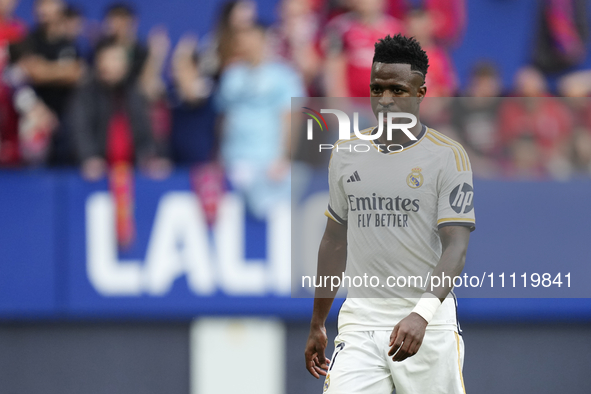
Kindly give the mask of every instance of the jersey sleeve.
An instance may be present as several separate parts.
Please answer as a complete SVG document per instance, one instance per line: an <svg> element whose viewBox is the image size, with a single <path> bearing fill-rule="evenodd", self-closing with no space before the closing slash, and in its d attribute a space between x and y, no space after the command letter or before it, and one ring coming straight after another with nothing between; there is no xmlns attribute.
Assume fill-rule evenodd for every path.
<svg viewBox="0 0 591 394"><path fill-rule="evenodd" d="M333 153L330 160L329 169L329 203L325 215L336 222L343 225L347 224L348 210L347 198L341 181L338 155Z"/></svg>
<svg viewBox="0 0 591 394"><path fill-rule="evenodd" d="M449 155L445 163L440 180L439 187L437 225L438 228L451 225L469 227L472 232L475 228L474 194L472 173L467 154L459 144L457 149L452 149L453 155Z"/></svg>

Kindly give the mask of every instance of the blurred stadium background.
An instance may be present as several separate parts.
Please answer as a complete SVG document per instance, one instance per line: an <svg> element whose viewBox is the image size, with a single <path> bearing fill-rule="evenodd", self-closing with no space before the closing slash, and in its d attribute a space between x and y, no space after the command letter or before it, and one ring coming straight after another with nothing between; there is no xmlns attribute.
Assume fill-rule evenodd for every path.
<svg viewBox="0 0 591 394"><path fill-rule="evenodd" d="M0 394L59 393L246 393L269 394L322 392L322 383L309 376L302 363L312 300L290 298L290 211L283 192L291 160L278 154L284 131L289 130L290 97L363 96L373 47L374 38L399 32L416 36L430 56L429 97L470 97L466 99L435 99L425 118L464 144L474 166L478 230L473 234L467 263L491 270L532 263L542 272L559 272L564 263L587 265L590 259L591 137L591 64L589 30L591 3L581 0L271 0L227 2L220 0L180 0L115 3L110 1L0 0ZM460 299L459 311L466 347L464 374L468 393L591 393L591 302L587 299ZM297 230L318 241L325 217L308 215L326 203L326 187L322 177L327 158L316 160L301 149L292 155L293 167L317 170L302 204L303 217L313 217ZM330 336L336 335L336 304L328 326Z"/></svg>

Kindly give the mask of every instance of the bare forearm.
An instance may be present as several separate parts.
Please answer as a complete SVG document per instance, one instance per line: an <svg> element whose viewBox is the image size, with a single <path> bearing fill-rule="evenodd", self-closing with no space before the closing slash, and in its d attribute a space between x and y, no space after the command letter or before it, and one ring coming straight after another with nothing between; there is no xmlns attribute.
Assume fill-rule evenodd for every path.
<svg viewBox="0 0 591 394"><path fill-rule="evenodd" d="M311 327L317 328L319 327L323 327L325 323L334 300L334 296L333 298L315 298L314 300L313 313L311 321Z"/></svg>
<svg viewBox="0 0 591 394"><path fill-rule="evenodd" d="M335 223L330 220L320 245L318 257L317 281L322 280L321 278L335 276L341 276L346 267L347 248L346 235L346 227ZM339 288L331 288L329 279L326 287L316 287L312 321L312 325L322 326L326 320L337 292Z"/></svg>
<svg viewBox="0 0 591 394"><path fill-rule="evenodd" d="M443 251L439 261L432 273L432 278L437 277L441 278L443 276L452 278L461 274L465 264L465 260L469 239L470 231L467 227L455 226L444 227L440 231L440 235L442 242ZM439 298L442 302L453 288L453 281L441 280L440 286L431 288L431 283L429 285L429 291ZM437 281L431 282L437 285Z"/></svg>
<svg viewBox="0 0 591 394"><path fill-rule="evenodd" d="M453 246L447 248L442 254L439 262L433 271L432 276L441 278L443 275L451 277L459 276L464 268L465 258L465 250L457 246ZM433 288L431 292L439 298L443 302L454 286L449 286L449 281L441 281L442 286Z"/></svg>
<svg viewBox="0 0 591 394"><path fill-rule="evenodd" d="M28 61L23 61L23 68L27 71L32 82L36 84L49 84L53 83L70 84L75 84L80 78L83 69L82 64L78 61L49 61L39 58L35 58Z"/></svg>

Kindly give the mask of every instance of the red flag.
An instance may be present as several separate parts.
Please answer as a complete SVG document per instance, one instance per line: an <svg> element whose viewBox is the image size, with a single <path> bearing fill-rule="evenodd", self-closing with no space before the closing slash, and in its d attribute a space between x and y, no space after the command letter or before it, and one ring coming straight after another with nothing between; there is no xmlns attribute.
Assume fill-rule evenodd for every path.
<svg viewBox="0 0 591 394"><path fill-rule="evenodd" d="M116 229L118 245L122 248L127 248L131 246L135 239L136 233L134 211L134 175L133 168L129 163L123 162L118 162L111 166L109 179L111 192L113 196L115 204Z"/></svg>

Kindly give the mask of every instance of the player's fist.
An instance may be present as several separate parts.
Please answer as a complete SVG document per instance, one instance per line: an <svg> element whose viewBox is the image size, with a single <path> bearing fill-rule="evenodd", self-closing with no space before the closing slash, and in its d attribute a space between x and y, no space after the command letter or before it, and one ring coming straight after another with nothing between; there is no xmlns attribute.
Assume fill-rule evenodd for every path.
<svg viewBox="0 0 591 394"><path fill-rule="evenodd" d="M305 354L306 368L312 375L318 379L321 375L326 376L328 367L330 360L325 357L325 351L328 341L325 327L311 327L310 333L306 345Z"/></svg>
<svg viewBox="0 0 591 394"><path fill-rule="evenodd" d="M427 324L426 320L416 313L413 312L408 316L400 321L394 328L390 337L390 341L389 345L391 348L387 355L391 356L393 361L402 361L409 357L410 357L417 353L422 343L424 337Z"/></svg>

